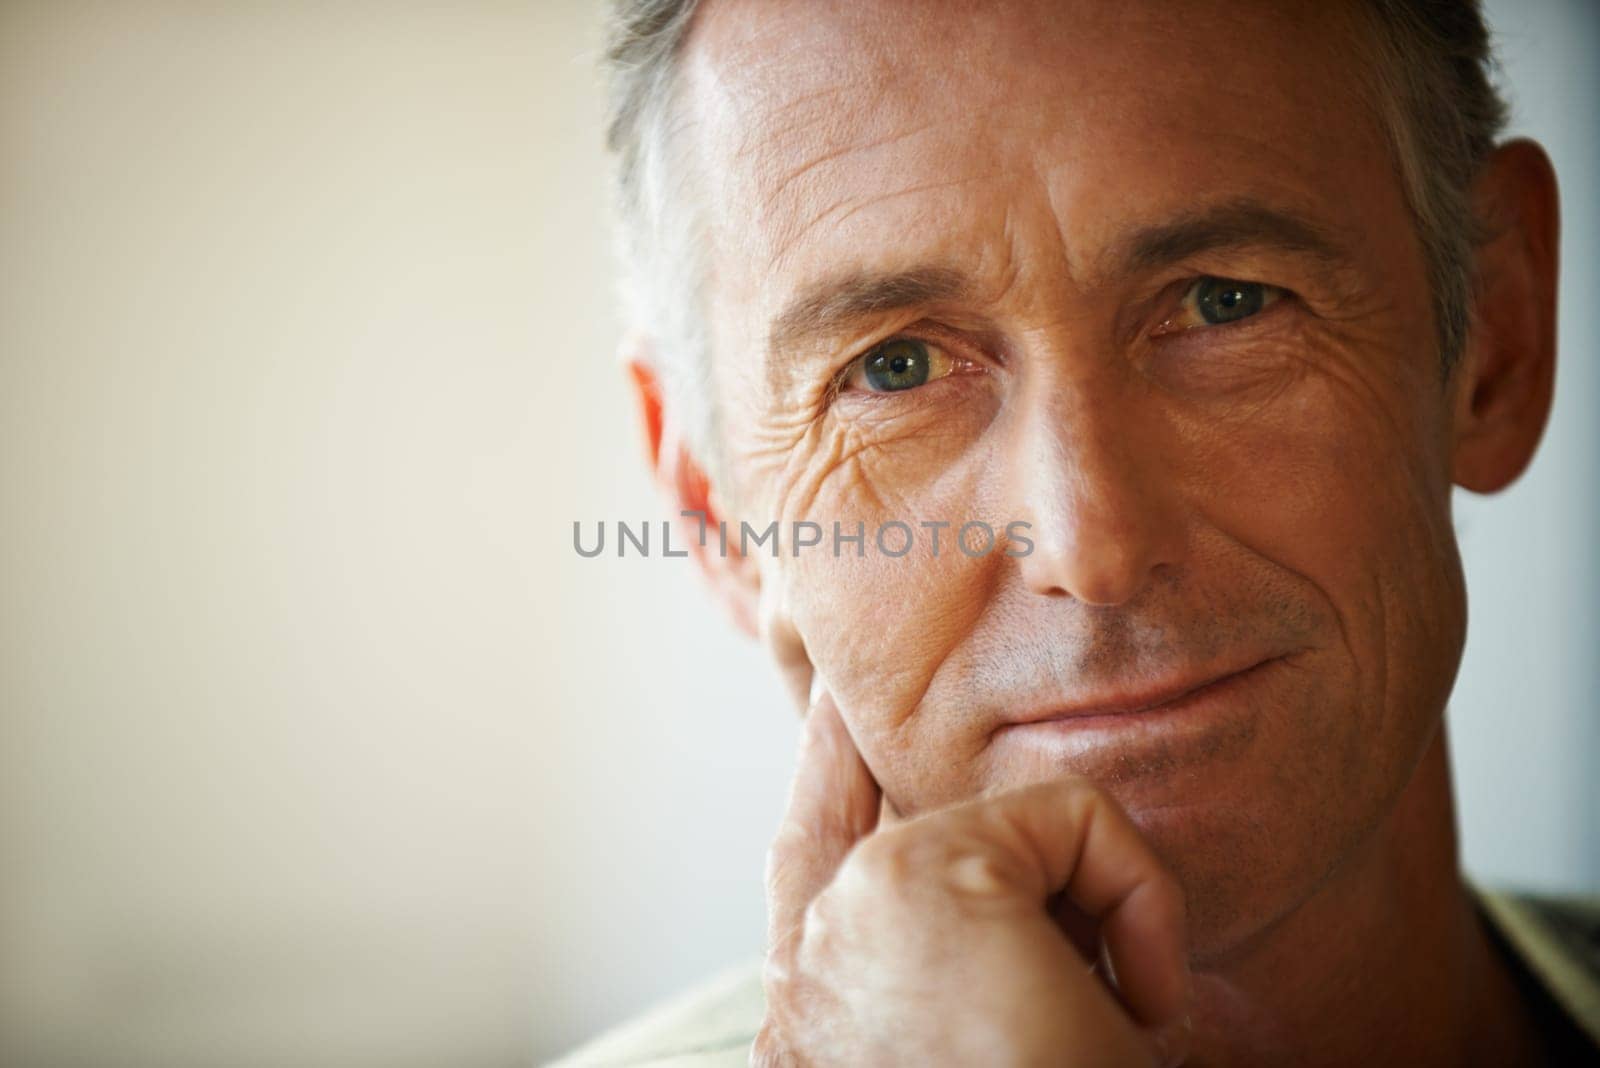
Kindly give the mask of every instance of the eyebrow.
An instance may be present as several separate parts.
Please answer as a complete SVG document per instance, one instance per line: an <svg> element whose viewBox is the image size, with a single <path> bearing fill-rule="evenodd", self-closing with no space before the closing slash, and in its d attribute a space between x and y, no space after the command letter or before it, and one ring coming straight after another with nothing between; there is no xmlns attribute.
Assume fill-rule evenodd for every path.
<svg viewBox="0 0 1600 1068"><path fill-rule="evenodd" d="M1118 243L1120 252L1114 274L1127 275L1149 271L1204 252L1252 247L1276 249L1303 255L1332 264L1346 261L1349 255L1339 240L1326 228L1303 217L1250 199L1226 203L1165 223L1142 228Z"/></svg>
<svg viewBox="0 0 1600 1068"><path fill-rule="evenodd" d="M970 295L970 281L960 271L938 266L924 266L896 272L855 271L808 286L774 319L769 331L768 352L776 354L807 338L832 334L863 319L906 308L952 300Z"/></svg>
<svg viewBox="0 0 1600 1068"><path fill-rule="evenodd" d="M1328 266L1348 261L1348 253L1330 230L1308 219L1254 200L1239 200L1218 205L1168 221L1138 228L1118 239L1109 251L1107 277L1125 277L1154 270L1204 252L1248 248L1275 249L1313 258ZM775 362L782 353L809 339L837 334L868 318L915 307L970 298L977 286L963 272L936 264L885 272L854 270L806 286L772 322L768 336L768 358Z"/></svg>

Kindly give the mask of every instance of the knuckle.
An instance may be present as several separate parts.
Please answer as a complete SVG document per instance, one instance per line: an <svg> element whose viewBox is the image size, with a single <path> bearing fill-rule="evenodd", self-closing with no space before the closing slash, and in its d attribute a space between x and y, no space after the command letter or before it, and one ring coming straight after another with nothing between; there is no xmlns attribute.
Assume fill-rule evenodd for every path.
<svg viewBox="0 0 1600 1068"><path fill-rule="evenodd" d="M991 853L974 852L952 858L942 871L942 882L948 889L961 896L982 899L1004 898L1011 895L1014 877L1008 865Z"/></svg>
<svg viewBox="0 0 1600 1068"><path fill-rule="evenodd" d="M785 1002L794 983L794 976L787 954L775 954L769 954L763 965L761 973L762 986L766 996L770 1012Z"/></svg>
<svg viewBox="0 0 1600 1068"><path fill-rule="evenodd" d="M896 829L884 832L862 841L848 854L841 868L840 884L846 886L863 884L878 888L891 887L906 880L915 861L916 844L913 837Z"/></svg>
<svg viewBox="0 0 1600 1068"><path fill-rule="evenodd" d="M809 963L815 960L819 947L827 945L835 934L837 903L833 896L825 892L807 905L804 913L803 928L805 935L796 945L796 963Z"/></svg>

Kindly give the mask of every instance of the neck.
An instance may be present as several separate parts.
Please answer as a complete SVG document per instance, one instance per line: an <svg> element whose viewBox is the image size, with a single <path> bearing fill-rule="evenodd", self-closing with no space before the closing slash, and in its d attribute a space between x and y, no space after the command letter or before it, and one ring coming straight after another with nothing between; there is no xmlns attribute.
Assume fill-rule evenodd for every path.
<svg viewBox="0 0 1600 1068"><path fill-rule="evenodd" d="M1487 936L1459 872L1447 748L1442 726L1392 813L1365 848L1245 954L1196 977L1196 1031L1189 1065L1407 1063L1447 1065L1530 1063L1537 1052L1537 1034L1506 969Z"/></svg>

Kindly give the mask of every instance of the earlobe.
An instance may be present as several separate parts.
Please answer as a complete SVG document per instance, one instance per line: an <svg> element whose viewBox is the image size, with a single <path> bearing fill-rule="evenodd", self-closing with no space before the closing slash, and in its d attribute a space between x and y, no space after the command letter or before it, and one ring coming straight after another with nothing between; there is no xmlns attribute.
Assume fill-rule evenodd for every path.
<svg viewBox="0 0 1600 1068"><path fill-rule="evenodd" d="M1545 152L1532 141L1518 140L1499 147L1486 164L1475 190L1475 205L1490 231L1476 258L1477 273L1470 336L1456 372L1452 479L1465 488L1484 493L1496 492L1514 481L1531 461L1548 419L1554 384L1559 215L1555 175Z"/></svg>
<svg viewBox="0 0 1600 1068"><path fill-rule="evenodd" d="M737 627L748 636L757 637L757 608L760 597L760 576L755 562L743 554L736 524L730 522L709 478L681 435L675 433L669 421L663 439L661 464L662 485L678 514L673 518L679 525L689 551Z"/></svg>
<svg viewBox="0 0 1600 1068"><path fill-rule="evenodd" d="M686 548L739 629L753 637L757 635L757 608L760 592L760 578L756 564L741 553L736 530L728 538L723 535L725 516L717 493L677 422L647 339L635 334L625 341L621 356L633 388L646 443L647 460L653 479L671 510L675 546Z"/></svg>

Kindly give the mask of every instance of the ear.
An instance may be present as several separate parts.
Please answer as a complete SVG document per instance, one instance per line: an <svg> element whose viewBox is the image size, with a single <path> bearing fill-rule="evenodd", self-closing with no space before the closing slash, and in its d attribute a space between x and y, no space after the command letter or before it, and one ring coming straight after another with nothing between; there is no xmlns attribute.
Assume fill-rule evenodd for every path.
<svg viewBox="0 0 1600 1068"><path fill-rule="evenodd" d="M638 334L624 340L621 355L634 391L647 448L647 461L655 483L672 509L675 541L692 555L715 593L742 632L756 637L760 582L758 567L740 552L738 530L724 534L726 516L719 497L698 458L694 456L681 424L682 414L671 410L648 340ZM681 515L685 512L699 513L702 518Z"/></svg>
<svg viewBox="0 0 1600 1068"><path fill-rule="evenodd" d="M1547 421L1552 400L1555 361L1559 223L1558 191L1553 168L1541 147L1529 140L1514 140L1496 149L1474 187L1474 206L1488 225L1488 240L1478 249L1472 328L1455 376L1453 479L1459 485L1480 493L1493 493L1512 483L1530 463Z"/></svg>

